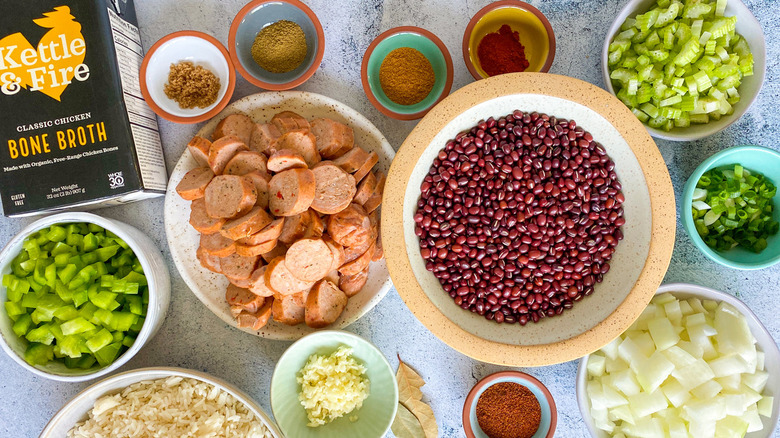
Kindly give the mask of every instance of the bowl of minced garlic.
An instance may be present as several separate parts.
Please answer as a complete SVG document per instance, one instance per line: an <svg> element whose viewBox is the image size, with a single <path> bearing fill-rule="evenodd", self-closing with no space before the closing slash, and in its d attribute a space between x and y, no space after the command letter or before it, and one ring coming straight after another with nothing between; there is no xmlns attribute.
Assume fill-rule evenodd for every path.
<svg viewBox="0 0 780 438"><path fill-rule="evenodd" d="M308 80L318 68L322 60L324 52L324 33L318 18L309 7L297 0L254 0L245 5L237 14L230 27L228 45L232 62L241 75L249 82L261 88L269 90L285 90L293 88Z"/></svg>
<svg viewBox="0 0 780 438"><path fill-rule="evenodd" d="M452 62L449 52L440 39L427 30L416 27L405 26L391 29L378 36L369 46L362 60L361 74L364 91L371 102L380 112L391 117L402 120L415 120L422 117L442 99L448 95L451 88L453 71Z"/></svg>
<svg viewBox="0 0 780 438"><path fill-rule="evenodd" d="M467 438L553 438L557 423L557 409L551 393L539 380L525 373L514 371L506 371L492 374L479 381L468 394L463 409L463 421L464 431Z"/></svg>
<svg viewBox="0 0 780 438"><path fill-rule="evenodd" d="M153 45L147 53L142 63L140 74L141 93L152 110L161 117L167 120L179 123L197 123L212 118L227 105L234 90L236 75L229 58L228 51L215 38L201 32L191 31L182 31L170 34L162 38Z"/></svg>
<svg viewBox="0 0 780 438"><path fill-rule="evenodd" d="M389 429L395 416L398 402L398 390L393 371L382 353L374 346L359 336L343 331L326 330L307 335L289 347L277 363L271 382L271 406L278 425L286 436L301 438L383 437Z"/></svg>

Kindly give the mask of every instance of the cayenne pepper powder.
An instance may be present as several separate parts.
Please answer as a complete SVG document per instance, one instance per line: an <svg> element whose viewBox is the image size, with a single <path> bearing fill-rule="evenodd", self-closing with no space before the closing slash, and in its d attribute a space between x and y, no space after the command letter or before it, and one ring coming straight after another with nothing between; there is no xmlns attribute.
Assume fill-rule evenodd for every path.
<svg viewBox="0 0 780 438"><path fill-rule="evenodd" d="M538 430L541 420L541 407L535 395L526 387L520 384L512 382L502 382L493 385L486 389L479 397L476 408L476 414L479 425L483 432L490 438L531 438Z"/></svg>
<svg viewBox="0 0 780 438"><path fill-rule="evenodd" d="M425 55L413 48L407 47L401 47L390 52L383 61L380 67L380 84L385 95L394 102L401 105L414 105L425 99L431 91L435 83L435 75L432 65Z"/></svg>
<svg viewBox="0 0 780 438"><path fill-rule="evenodd" d="M529 63L525 55L525 48L520 42L518 32L512 30L507 24L501 26L498 32L488 33L479 43L477 53L481 67L489 76L493 76L508 73L525 71L528 67Z"/></svg>

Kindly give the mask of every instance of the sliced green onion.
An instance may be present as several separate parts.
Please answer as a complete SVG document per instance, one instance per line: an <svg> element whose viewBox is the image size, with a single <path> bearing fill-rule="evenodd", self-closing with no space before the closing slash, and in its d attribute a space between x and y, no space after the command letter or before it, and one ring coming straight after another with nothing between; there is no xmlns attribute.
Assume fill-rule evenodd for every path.
<svg viewBox="0 0 780 438"><path fill-rule="evenodd" d="M762 175L744 168L741 164L737 164L726 168L716 168L705 173L698 182L693 194L692 213L697 231L707 245L718 251L727 251L738 246L754 252L760 252L768 246L767 238L776 235L780 229L780 224L773 219L774 209L773 199L777 193L777 187Z"/></svg>

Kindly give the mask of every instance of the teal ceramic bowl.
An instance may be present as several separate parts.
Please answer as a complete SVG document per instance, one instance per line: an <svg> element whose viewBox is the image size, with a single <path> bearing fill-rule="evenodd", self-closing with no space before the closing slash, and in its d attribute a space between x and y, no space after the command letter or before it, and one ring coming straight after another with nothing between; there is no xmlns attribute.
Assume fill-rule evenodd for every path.
<svg viewBox="0 0 780 438"><path fill-rule="evenodd" d="M393 370L381 351L364 339L354 334L343 331L326 330L317 332L304 337L291 345L278 361L271 382L271 406L276 421L285 436L299 438L346 438L350 437L371 438L384 437L394 420L398 403L398 389ZM312 354L331 354L343 345L351 347L355 358L367 368L366 374L370 382L370 394L361 408L324 426L313 428L307 426L307 415L298 398L300 386L297 382L298 373ZM351 423L349 416L358 415L357 421Z"/></svg>
<svg viewBox="0 0 780 438"><path fill-rule="evenodd" d="M469 393L464 404L462 415L462 421L466 438L490 438L480 427L477 419L476 410L477 402L484 391L494 384L505 382L517 383L526 387L534 394L539 402L541 410L541 419L539 428L532 438L554 438L557 422L557 409L553 397L547 388L537 379L525 373L517 371L505 371L489 375L478 382Z"/></svg>
<svg viewBox="0 0 780 438"><path fill-rule="evenodd" d="M738 247L724 252L718 252L706 245L699 235L694 224L691 207L694 190L698 181L705 172L714 168L731 166L738 164L751 171L761 173L776 185L780 184L780 153L767 148L756 146L736 146L714 154L697 167L685 185L681 205L681 220L684 228L698 249L708 258L725 266L737 269L748 270L765 268L780 262L780 233L768 238L768 247L758 254ZM773 200L775 208L774 213L774 220L780 221L780 190Z"/></svg>
<svg viewBox="0 0 780 438"><path fill-rule="evenodd" d="M364 90L370 102L382 113L393 118L403 120L415 120L422 117L441 100L449 94L452 85L453 75L452 59L446 47L440 39L430 32L418 27L404 26L391 29L379 35L369 46L363 58L361 70L361 77ZM381 65L387 55L392 51L404 47L411 47L421 52L431 64L435 75L434 85L428 96L418 103L413 105L403 105L395 103L386 96L379 82L379 74Z"/></svg>
<svg viewBox="0 0 780 438"><path fill-rule="evenodd" d="M253 0L246 4L238 13L232 22L229 32L228 48L233 65L246 80L259 87L268 90L287 90L298 86L310 78L318 68L323 58L325 41L323 29L317 17L309 7L297 0ZM298 67L286 73L272 73L260 67L252 58L251 49L257 34L261 29L280 20L287 20L297 23L304 33L308 49L306 57Z"/></svg>

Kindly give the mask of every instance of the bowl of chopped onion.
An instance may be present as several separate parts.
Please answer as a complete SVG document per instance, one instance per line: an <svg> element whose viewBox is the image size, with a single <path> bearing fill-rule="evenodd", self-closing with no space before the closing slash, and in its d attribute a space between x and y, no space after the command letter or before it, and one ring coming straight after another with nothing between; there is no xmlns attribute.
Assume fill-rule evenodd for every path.
<svg viewBox="0 0 780 438"><path fill-rule="evenodd" d="M780 180L780 153L771 149L755 146L737 146L716 153L700 164L689 178L683 190L680 215L683 226L695 245L707 258L728 267L745 270L765 268L780 263L780 211L778 207L780 196L776 187Z"/></svg>
<svg viewBox="0 0 780 438"><path fill-rule="evenodd" d="M605 347L580 360L577 378L577 401L590 435L598 438L621 435L628 437L651 436L716 436L765 438L773 435L780 415L780 405L774 400L780 393L780 352L771 335L747 306L734 296L701 286L680 283L661 286L652 301L632 327Z"/></svg>
<svg viewBox="0 0 780 438"><path fill-rule="evenodd" d="M766 66L766 42L761 26L744 3L738 0L631 0L623 8L608 31L602 52L602 71L606 88L628 106L645 125L652 136L673 141L693 141L719 132L740 118L756 98L764 81Z"/></svg>

